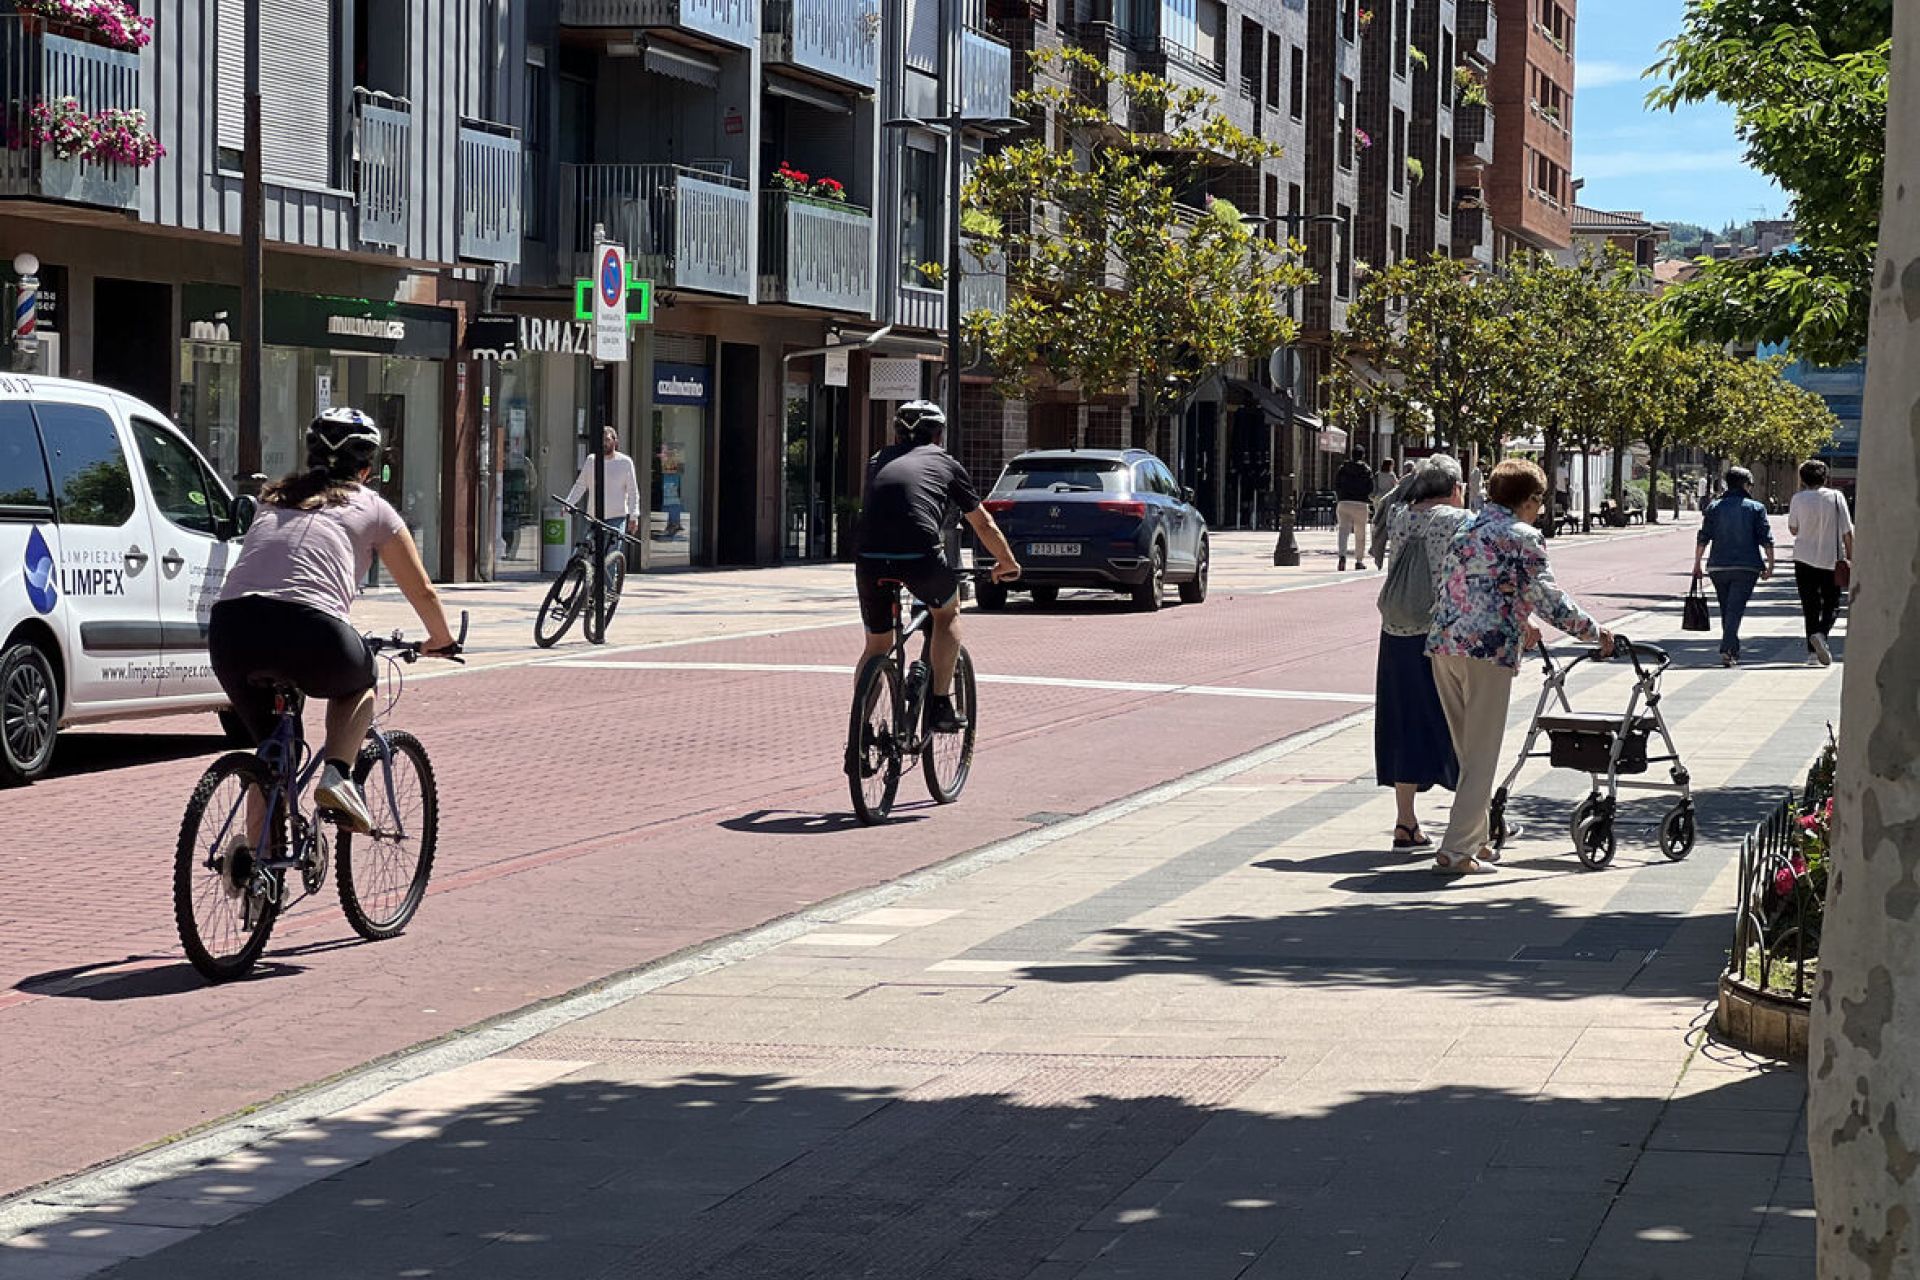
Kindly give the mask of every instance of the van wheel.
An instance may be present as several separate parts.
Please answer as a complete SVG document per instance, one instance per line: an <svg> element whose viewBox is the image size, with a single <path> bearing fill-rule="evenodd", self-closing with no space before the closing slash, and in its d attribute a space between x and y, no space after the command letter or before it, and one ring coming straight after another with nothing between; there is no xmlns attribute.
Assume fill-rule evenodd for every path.
<svg viewBox="0 0 1920 1280"><path fill-rule="evenodd" d="M55 673L45 653L36 645L23 642L12 645L0 654L0 782L16 784L30 782L45 773L52 760L59 719L59 696Z"/></svg>

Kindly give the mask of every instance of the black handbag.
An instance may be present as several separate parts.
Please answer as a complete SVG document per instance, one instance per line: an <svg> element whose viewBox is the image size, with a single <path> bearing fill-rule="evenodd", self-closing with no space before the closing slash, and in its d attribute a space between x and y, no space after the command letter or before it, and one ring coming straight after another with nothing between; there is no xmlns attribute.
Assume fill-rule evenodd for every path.
<svg viewBox="0 0 1920 1280"><path fill-rule="evenodd" d="M1682 629L1689 632L1709 632L1712 628L1708 600L1702 588L1702 576L1696 573L1692 579L1689 592L1684 599Z"/></svg>

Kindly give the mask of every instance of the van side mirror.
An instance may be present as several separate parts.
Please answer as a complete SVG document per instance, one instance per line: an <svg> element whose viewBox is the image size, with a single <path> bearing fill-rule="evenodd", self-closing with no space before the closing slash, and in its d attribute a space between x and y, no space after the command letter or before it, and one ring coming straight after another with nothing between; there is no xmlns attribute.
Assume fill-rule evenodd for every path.
<svg viewBox="0 0 1920 1280"><path fill-rule="evenodd" d="M256 517L258 508L257 500L251 495L243 494L233 499L229 538L237 538L245 534Z"/></svg>

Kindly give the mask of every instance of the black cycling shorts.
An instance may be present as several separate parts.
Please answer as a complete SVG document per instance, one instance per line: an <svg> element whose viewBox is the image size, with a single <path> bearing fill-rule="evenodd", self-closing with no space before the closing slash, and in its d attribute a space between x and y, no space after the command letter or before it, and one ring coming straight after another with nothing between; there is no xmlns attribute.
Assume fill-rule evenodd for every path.
<svg viewBox="0 0 1920 1280"><path fill-rule="evenodd" d="M363 637L344 620L305 604L259 596L244 596L217 603L211 611L208 636L210 661L215 674L237 714L257 744L274 728L273 689L276 684L291 685L311 699L353 696L377 686L374 658Z"/></svg>
<svg viewBox="0 0 1920 1280"><path fill-rule="evenodd" d="M918 599L932 608L943 608L955 602L958 592L958 577L938 554L901 559L860 556L856 563L856 579L862 622L869 633L883 633L893 629L895 595L892 587L883 584L889 581L899 582Z"/></svg>

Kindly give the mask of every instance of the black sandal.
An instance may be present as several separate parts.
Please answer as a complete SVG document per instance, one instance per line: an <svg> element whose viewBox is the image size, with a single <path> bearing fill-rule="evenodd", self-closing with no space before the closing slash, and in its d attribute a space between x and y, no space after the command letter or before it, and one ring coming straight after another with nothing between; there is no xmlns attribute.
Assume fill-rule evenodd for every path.
<svg viewBox="0 0 1920 1280"><path fill-rule="evenodd" d="M1393 848L1397 850L1424 849L1432 846L1432 840L1424 834L1416 822L1413 826L1396 825L1394 829ZM1407 833L1408 839L1400 838L1403 832Z"/></svg>

